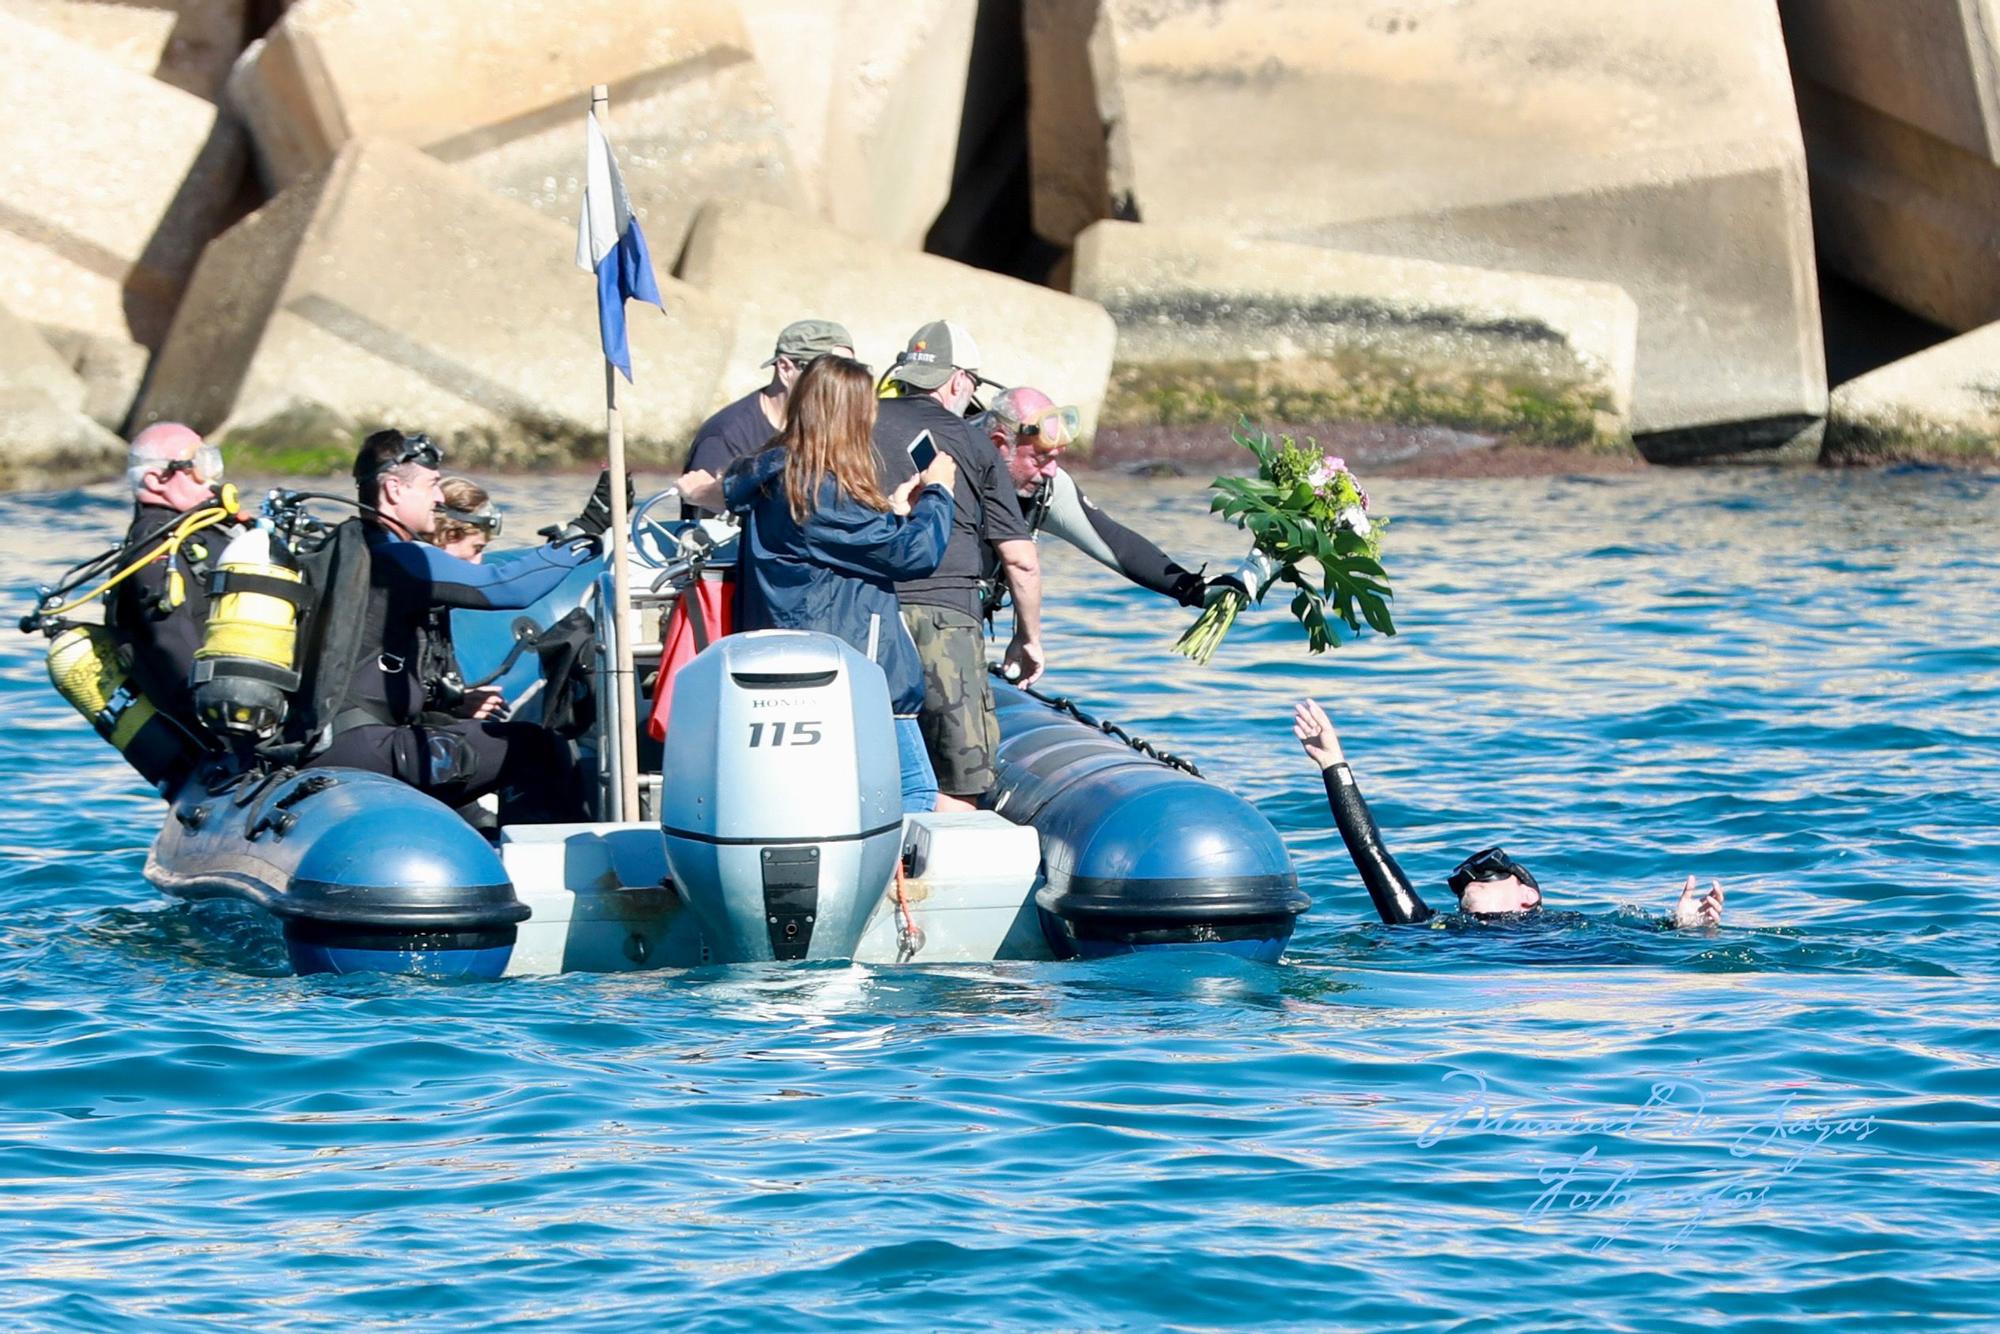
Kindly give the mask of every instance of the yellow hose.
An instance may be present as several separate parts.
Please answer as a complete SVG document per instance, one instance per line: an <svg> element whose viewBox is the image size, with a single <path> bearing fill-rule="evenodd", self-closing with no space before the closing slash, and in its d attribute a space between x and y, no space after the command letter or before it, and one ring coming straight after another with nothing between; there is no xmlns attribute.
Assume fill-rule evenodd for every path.
<svg viewBox="0 0 2000 1334"><path fill-rule="evenodd" d="M235 517L234 506L225 504L214 508L205 507L184 516L170 529L162 542L112 576L97 588L57 607L41 609L38 614L44 618L60 616L80 608L110 591L123 581L177 546L188 537L201 530L226 522Z"/></svg>

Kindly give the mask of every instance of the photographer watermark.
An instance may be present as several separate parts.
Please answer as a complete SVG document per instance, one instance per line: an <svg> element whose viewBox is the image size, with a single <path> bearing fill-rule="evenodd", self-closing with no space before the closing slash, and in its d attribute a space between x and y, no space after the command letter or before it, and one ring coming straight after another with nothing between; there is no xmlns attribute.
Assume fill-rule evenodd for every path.
<svg viewBox="0 0 2000 1334"><path fill-rule="evenodd" d="M1629 1108L1546 1111L1501 1100L1478 1072L1454 1068L1442 1076L1455 1097L1416 1138L1419 1148L1430 1148L1457 1135L1496 1134L1532 1139L1602 1138L1629 1147L1676 1141L1726 1149L1727 1163L1685 1171L1639 1166L1600 1151L1596 1143L1537 1166L1535 1181L1539 1191L1523 1210L1527 1220L1574 1216L1598 1231L1590 1249L1598 1251L1621 1239L1642 1219L1676 1223L1662 1249L1674 1251L1695 1227L1713 1218L1755 1209L1806 1160L1869 1139L1877 1128L1874 1116L1835 1116L1806 1106L1802 1090L1788 1091L1772 1105L1725 1113L1702 1086L1691 1081L1664 1079L1653 1082L1643 1103Z"/></svg>

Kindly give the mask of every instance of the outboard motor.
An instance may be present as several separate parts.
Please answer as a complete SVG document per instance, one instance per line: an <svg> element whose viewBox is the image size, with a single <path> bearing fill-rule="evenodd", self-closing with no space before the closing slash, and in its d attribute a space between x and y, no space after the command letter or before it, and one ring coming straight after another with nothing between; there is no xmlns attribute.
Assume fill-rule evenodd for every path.
<svg viewBox="0 0 2000 1334"><path fill-rule="evenodd" d="M772 629L723 637L683 667L675 683L663 760L662 820L668 864L678 890L701 920L713 957L720 962L852 958L867 919L891 882L902 843L900 767L886 679L878 666L832 635Z"/></svg>

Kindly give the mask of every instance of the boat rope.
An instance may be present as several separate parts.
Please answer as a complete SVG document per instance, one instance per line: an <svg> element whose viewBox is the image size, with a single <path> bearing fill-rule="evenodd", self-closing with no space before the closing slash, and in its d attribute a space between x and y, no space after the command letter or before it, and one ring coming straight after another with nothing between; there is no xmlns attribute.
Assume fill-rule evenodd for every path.
<svg viewBox="0 0 2000 1334"><path fill-rule="evenodd" d="M1067 697L1053 695L1009 681L1015 688L1055 710L1122 742L1142 755L1196 777L1202 776L1195 764L1130 733L1117 724L1092 717ZM1003 681L1007 679L999 666L989 664L989 672Z"/></svg>

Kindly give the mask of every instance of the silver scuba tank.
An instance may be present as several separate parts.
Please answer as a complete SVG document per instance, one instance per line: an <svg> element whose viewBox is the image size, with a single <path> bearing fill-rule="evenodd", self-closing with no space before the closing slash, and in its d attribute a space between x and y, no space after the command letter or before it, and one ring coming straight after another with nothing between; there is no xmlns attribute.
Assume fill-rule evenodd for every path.
<svg viewBox="0 0 2000 1334"><path fill-rule="evenodd" d="M668 864L678 890L701 920L711 951L719 962L851 958L870 913L891 882L902 841L900 768L886 680L880 668L833 635L772 629L723 637L688 663L676 678L663 759L662 821Z"/></svg>

